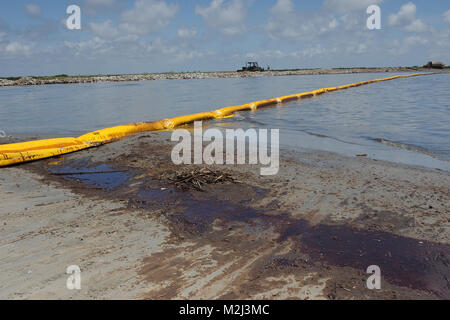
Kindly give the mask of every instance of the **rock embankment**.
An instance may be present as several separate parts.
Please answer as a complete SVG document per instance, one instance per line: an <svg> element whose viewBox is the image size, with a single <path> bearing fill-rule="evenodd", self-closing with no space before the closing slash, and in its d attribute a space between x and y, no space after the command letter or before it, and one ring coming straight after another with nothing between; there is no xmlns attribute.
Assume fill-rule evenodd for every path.
<svg viewBox="0 0 450 320"><path fill-rule="evenodd" d="M118 75L82 76L67 76L43 77L0 78L0 87L7 86L26 86L39 85L62 84L87 83L106 82L142 81L155 80L169 80L192 79L223 78L235 78L275 76L306 75L336 74L359 73L386 72L414 72L421 71L423 68L412 68L399 67L395 68L360 68L338 69L315 69L276 71L252 72L203 72L181 73L140 74Z"/></svg>

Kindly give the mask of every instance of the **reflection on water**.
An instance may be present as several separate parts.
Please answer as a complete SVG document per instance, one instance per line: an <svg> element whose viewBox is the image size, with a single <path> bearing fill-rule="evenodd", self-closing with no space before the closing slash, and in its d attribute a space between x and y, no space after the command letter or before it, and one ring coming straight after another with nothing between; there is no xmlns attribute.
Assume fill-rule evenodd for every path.
<svg viewBox="0 0 450 320"><path fill-rule="evenodd" d="M348 154L366 153L373 158L423 165L449 170L449 162L439 160L450 160L450 89L450 75L442 74L377 83L328 94L312 99L288 103L280 106L251 113L243 112L230 119L214 123L223 127L261 127L281 129L281 144L293 148L300 147L333 151ZM210 110L274 97L387 76L383 74L348 74L342 75L299 76L252 78L154 81L118 83L87 84L0 88L0 129L11 135L32 134L61 136L81 134L106 127L133 122L159 120L168 117Z"/></svg>

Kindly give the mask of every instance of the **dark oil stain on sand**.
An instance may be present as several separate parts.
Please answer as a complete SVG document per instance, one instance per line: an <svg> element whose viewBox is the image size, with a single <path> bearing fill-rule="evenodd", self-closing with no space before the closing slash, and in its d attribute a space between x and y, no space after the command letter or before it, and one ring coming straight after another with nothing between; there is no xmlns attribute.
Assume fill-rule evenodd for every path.
<svg viewBox="0 0 450 320"><path fill-rule="evenodd" d="M381 268L382 277L394 285L427 291L443 299L450 299L450 246L448 245L404 237L385 232L377 232L358 229L345 225L329 225L321 224L313 226L307 221L295 219L286 213L250 208L247 201L234 202L221 200L212 195L200 200L194 196L192 192L178 190L172 187L160 188L160 182L155 182L155 188L142 188L129 200L142 207L153 207L163 204L178 212L167 217L177 226L177 230L199 237L208 232L212 232L213 223L219 224L225 227L236 226L255 234L260 230L271 228L280 234L278 242L293 241L298 252L309 255L313 260L340 267L351 267L365 272L368 266L377 265ZM54 173L75 173L71 175L64 175L64 179L75 180L76 182L99 187L109 191L127 187L126 182L133 176L129 172L121 171L113 172L112 167L105 165L92 165L85 162L74 165L60 166L50 169ZM264 197L266 193L262 190L255 190L256 196ZM77 173L105 171L107 173L85 174Z"/></svg>
<svg viewBox="0 0 450 320"><path fill-rule="evenodd" d="M391 284L432 292L441 298L450 299L450 246L442 244L403 237L384 232L374 232L356 229L345 225L330 225L320 224L313 227L308 221L292 219L288 214L274 215L267 215L265 212L224 201L218 201L198 202L189 200L183 202L185 209L180 216L175 217L176 222L184 221L188 226L202 232L210 231L212 223L219 220L225 225L230 223L237 222L244 226L248 230L256 232L271 227L280 233L279 242L292 240L297 248L297 252L306 253L314 260L341 267L351 267L365 272L368 266L377 265L381 268L383 278L388 279Z"/></svg>
<svg viewBox="0 0 450 320"><path fill-rule="evenodd" d="M103 163L101 164L91 164L87 158L83 160L77 161L67 165L61 166L56 166L49 168L52 174L62 177L67 180L74 180L90 186L96 187L110 191L122 185L134 175L124 169L114 169L109 165Z"/></svg>

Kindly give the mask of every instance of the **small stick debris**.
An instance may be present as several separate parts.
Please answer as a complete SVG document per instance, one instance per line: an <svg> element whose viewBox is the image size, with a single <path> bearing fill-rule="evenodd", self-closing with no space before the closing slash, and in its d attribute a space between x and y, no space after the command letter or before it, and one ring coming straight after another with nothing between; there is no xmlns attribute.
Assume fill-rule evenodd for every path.
<svg viewBox="0 0 450 320"><path fill-rule="evenodd" d="M165 175L160 178L166 178L174 185L178 188L186 190L192 189L203 192L205 191L204 186L209 185L223 183L243 183L235 179L230 173L213 171L213 170L206 168L200 168L202 169L197 169L187 172L177 172Z"/></svg>

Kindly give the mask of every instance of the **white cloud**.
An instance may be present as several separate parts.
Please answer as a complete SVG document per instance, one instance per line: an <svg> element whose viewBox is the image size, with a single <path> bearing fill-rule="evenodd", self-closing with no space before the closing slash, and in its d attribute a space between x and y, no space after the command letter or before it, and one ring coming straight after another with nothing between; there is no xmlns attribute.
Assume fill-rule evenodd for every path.
<svg viewBox="0 0 450 320"><path fill-rule="evenodd" d="M311 58L325 53L327 51L319 45L312 47L292 53L292 56L296 58L305 58L303 57Z"/></svg>
<svg viewBox="0 0 450 320"><path fill-rule="evenodd" d="M256 52L248 52L242 55L238 54L235 55L234 58L239 59L246 58L244 59L250 60L269 59L281 59L289 56L287 55L289 54L278 49L271 49L267 50L264 50Z"/></svg>
<svg viewBox="0 0 450 320"><path fill-rule="evenodd" d="M325 7L334 10L341 12L346 12L359 10L363 10L367 9L370 5L375 5L379 4L383 2L383 0L326 0L324 4Z"/></svg>
<svg viewBox="0 0 450 320"><path fill-rule="evenodd" d="M393 26L398 25L404 25L412 22L416 17L417 7L411 2L408 3L402 6L397 14L391 14L389 17L389 24Z"/></svg>
<svg viewBox="0 0 450 320"><path fill-rule="evenodd" d="M283 38L301 40L306 40L317 39L317 37L328 34L335 31L353 28L358 21L349 15L341 16L337 17L331 13L325 11L320 14L312 14L304 13L295 10L294 3L292 0L278 0L274 6L270 10L270 17L268 22L265 27L270 37L274 39Z"/></svg>
<svg viewBox="0 0 450 320"><path fill-rule="evenodd" d="M176 53L175 58L177 62L181 62L187 60L203 58L204 56L205 55L201 52L194 50L190 50L192 51L180 51Z"/></svg>
<svg viewBox="0 0 450 320"><path fill-rule="evenodd" d="M270 16L265 28L270 38L276 41L284 41L291 50L287 55L286 62L290 58L307 63L314 61L319 66L336 65L336 57L340 57L338 61L347 61L347 65L351 65L354 57L371 56L380 50L375 39L381 37L380 33L372 32L366 29L366 2L358 5L359 1L327 1L321 9L315 12L299 10L295 8L295 0L278 0L270 10ZM352 10L338 10L332 6L343 5ZM354 11L356 7L363 9L360 11ZM382 1L370 1L371 4Z"/></svg>
<svg viewBox="0 0 450 320"><path fill-rule="evenodd" d="M187 39L190 38L195 37L197 34L197 30L194 28L182 28L178 30L178 37Z"/></svg>
<svg viewBox="0 0 450 320"><path fill-rule="evenodd" d="M225 2L222 0L212 0L209 6L206 7L196 6L195 11L196 14L202 16L209 26L217 29L222 33L229 36L238 34L244 32L246 28L244 23L246 19L247 15L248 4L246 5L243 0L233 0Z"/></svg>
<svg viewBox="0 0 450 320"><path fill-rule="evenodd" d="M411 32L424 32L429 30L428 26L419 19L417 19L412 22L404 27L405 30Z"/></svg>
<svg viewBox="0 0 450 320"><path fill-rule="evenodd" d="M444 21L448 23L450 23L450 10L446 11L443 15L444 17Z"/></svg>
<svg viewBox="0 0 450 320"><path fill-rule="evenodd" d="M28 3L27 5L26 3L24 7L26 12L29 16L36 17L37 17L41 15L41 9L39 5L32 3Z"/></svg>
<svg viewBox="0 0 450 320"><path fill-rule="evenodd" d="M113 21L109 19L101 23L91 22L88 27L95 37L102 39L117 41L125 41L138 40L140 36L155 32L167 26L178 11L178 6L168 4L164 1L146 0L139 0L135 2L134 7L129 10L124 11L120 17L120 23L116 26ZM101 3L113 3L114 0L89 0Z"/></svg>
<svg viewBox="0 0 450 320"><path fill-rule="evenodd" d="M68 51L75 57L95 61L93 60L106 61L116 58L138 60L143 59L149 62L149 58L156 60L166 61L170 61L174 63L181 63L185 61L198 59L209 55L209 53L200 51L195 49L185 48L180 43L175 44L162 38L157 38L152 41L144 41L137 39L135 35L129 35L111 39L106 39L95 36L94 38L84 41L75 42L65 41L64 44L66 53Z"/></svg>
<svg viewBox="0 0 450 320"><path fill-rule="evenodd" d="M428 41L426 38L418 36L408 36L404 41L405 44L409 46L420 45L424 45L428 43Z"/></svg>
<svg viewBox="0 0 450 320"><path fill-rule="evenodd" d="M106 41L99 38L99 37L95 37L92 39L84 41L76 42L65 41L64 44L67 47L71 49L76 49L81 50L86 49L91 50L98 49L102 47L103 47L106 42Z"/></svg>
<svg viewBox="0 0 450 320"><path fill-rule="evenodd" d="M90 29L94 35L103 38L114 38L118 36L119 34L118 30L112 24L112 20L108 20L103 23L90 23L89 26Z"/></svg>
<svg viewBox="0 0 450 320"><path fill-rule="evenodd" d="M278 0L274 6L270 9L270 12L274 15L286 15L290 14L294 12L294 3L291 1L293 0Z"/></svg>
<svg viewBox="0 0 450 320"><path fill-rule="evenodd" d="M425 38L420 36L415 35L404 38L403 40L396 39L391 43L391 47L389 51L391 54L398 55L403 55L408 53L411 51L412 47L420 46L424 46L429 43L428 39Z"/></svg>
<svg viewBox="0 0 450 320"><path fill-rule="evenodd" d="M124 31L133 34L143 35L157 31L167 26L176 15L179 9L177 5L172 5L168 4L164 1L148 0L137 0L135 3L133 8L124 12L121 17L121 21L119 28Z"/></svg>
<svg viewBox="0 0 450 320"><path fill-rule="evenodd" d="M417 9L414 3L410 2L401 7L398 13L390 15L388 19L388 24L391 26L396 26L401 27L405 30L411 32L423 32L429 29L427 25L420 20L421 19L416 18Z"/></svg>
<svg viewBox="0 0 450 320"><path fill-rule="evenodd" d="M31 47L27 45L22 44L18 42L12 42L7 45L5 49L6 53L13 54L24 54L26 55L30 53L30 51Z"/></svg>
<svg viewBox="0 0 450 320"><path fill-rule="evenodd" d="M180 63L189 60L197 59L202 58L210 54L206 53L196 50L183 48L177 45L170 45L167 41L157 38L156 40L146 46L145 51L146 55L157 56L163 56L167 58L176 63Z"/></svg>
<svg viewBox="0 0 450 320"><path fill-rule="evenodd" d="M302 30L305 26L305 24L299 22L296 16L294 4L292 0L278 0L274 6L270 10L271 15L269 20L266 26L266 30L271 38L298 38L301 36Z"/></svg>

